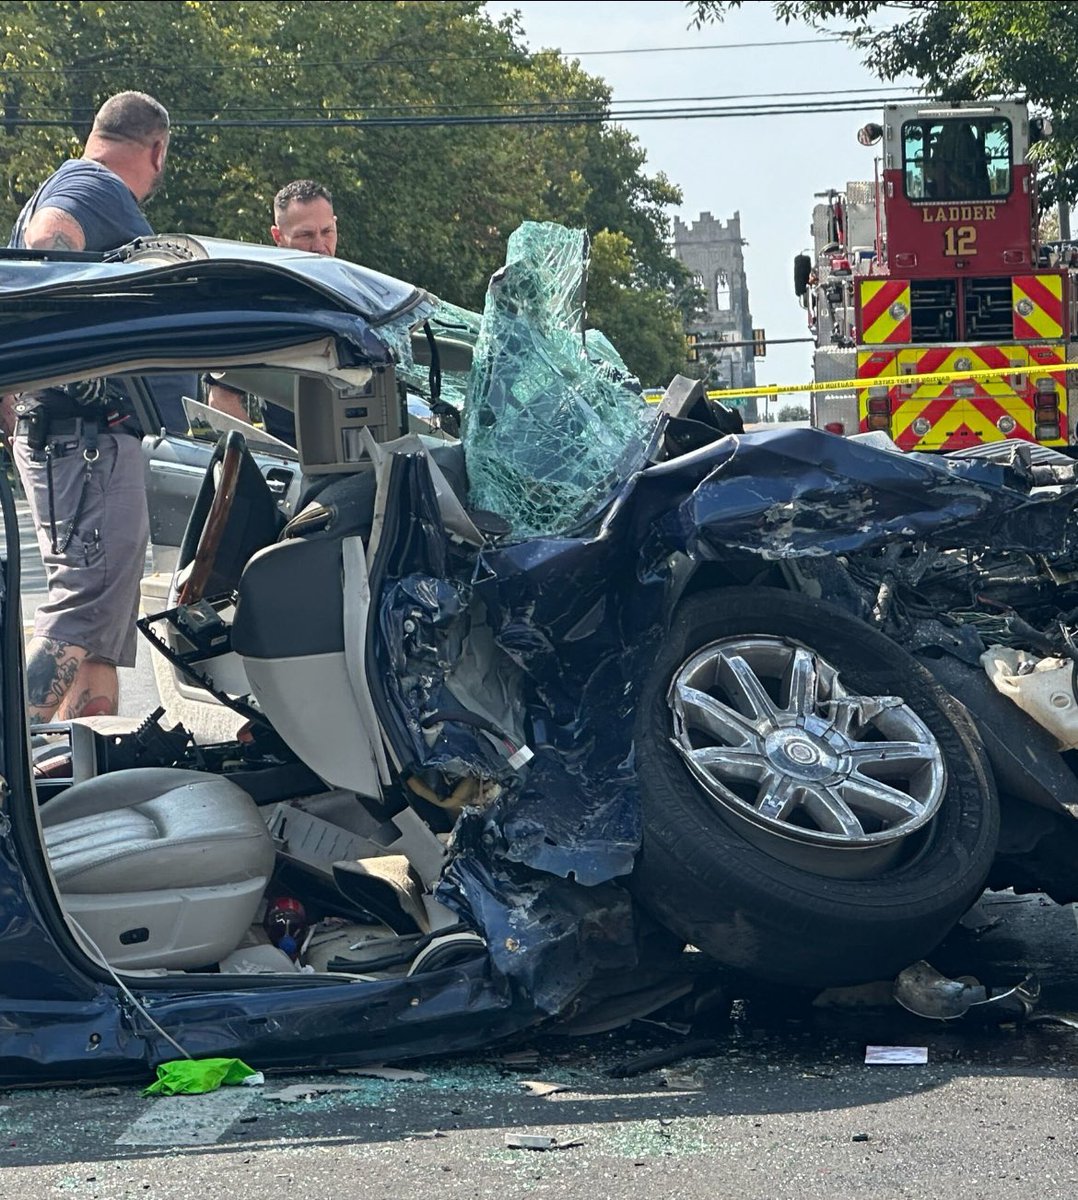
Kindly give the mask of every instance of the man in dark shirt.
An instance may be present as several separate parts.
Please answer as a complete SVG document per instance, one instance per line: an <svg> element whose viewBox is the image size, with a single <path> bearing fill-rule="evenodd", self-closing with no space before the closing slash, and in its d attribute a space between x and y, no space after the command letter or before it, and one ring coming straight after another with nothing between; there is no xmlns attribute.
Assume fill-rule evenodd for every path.
<svg viewBox="0 0 1078 1200"><path fill-rule="evenodd" d="M116 713L118 700L117 666L134 665L139 588L149 533L143 457L140 442L114 386L100 378L10 399L16 416L14 455L31 509L47 574L49 596L36 612L34 634L27 651L27 684L31 721ZM41 185L21 212L12 231L10 246L33 249L107 251L153 232L139 208L163 179L169 138L169 115L159 102L144 93L124 92L109 98L98 111L82 157L65 163Z"/></svg>
<svg viewBox="0 0 1078 1200"><path fill-rule="evenodd" d="M270 232L275 244L284 249L300 250L335 257L337 246L337 219L334 212L331 193L322 185L310 179L299 179L286 185L276 194L273 205L274 219ZM245 394L221 382L210 380L207 400L209 405L243 421L249 420ZM292 412L279 405L265 400L263 411L264 427L268 433L291 446L296 447L295 421Z"/></svg>

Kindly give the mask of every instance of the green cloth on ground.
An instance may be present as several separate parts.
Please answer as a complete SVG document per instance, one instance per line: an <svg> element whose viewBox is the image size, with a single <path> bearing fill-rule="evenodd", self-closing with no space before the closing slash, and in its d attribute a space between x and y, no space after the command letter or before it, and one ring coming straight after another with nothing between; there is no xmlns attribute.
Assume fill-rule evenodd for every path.
<svg viewBox="0 0 1078 1200"><path fill-rule="evenodd" d="M144 1089L143 1095L200 1094L216 1090L223 1085L239 1084L248 1077L257 1073L250 1067L237 1058L212 1058L199 1060L175 1060L158 1065L156 1081Z"/></svg>

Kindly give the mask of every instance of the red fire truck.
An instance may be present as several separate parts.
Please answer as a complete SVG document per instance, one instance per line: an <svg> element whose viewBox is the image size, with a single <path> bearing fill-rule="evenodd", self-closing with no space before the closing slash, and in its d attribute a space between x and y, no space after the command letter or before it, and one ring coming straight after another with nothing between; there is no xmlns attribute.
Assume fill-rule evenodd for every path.
<svg viewBox="0 0 1078 1200"><path fill-rule="evenodd" d="M814 254L795 259L795 287L816 340L812 424L841 434L882 429L904 450L944 451L1005 438L1020 438L1052 446L1070 443L1078 401L1068 404L1067 371L1045 372L1043 368L1076 360L1078 255L1070 244L1039 245L1035 172L1026 162L1028 147L1046 131L1022 103L888 105L881 124L866 125L857 135L862 144L880 146L875 180L824 194L813 215ZM903 383L904 376L948 373L946 381ZM1026 369L983 379L976 372L1008 368ZM858 387L837 390L827 384L857 379Z"/></svg>

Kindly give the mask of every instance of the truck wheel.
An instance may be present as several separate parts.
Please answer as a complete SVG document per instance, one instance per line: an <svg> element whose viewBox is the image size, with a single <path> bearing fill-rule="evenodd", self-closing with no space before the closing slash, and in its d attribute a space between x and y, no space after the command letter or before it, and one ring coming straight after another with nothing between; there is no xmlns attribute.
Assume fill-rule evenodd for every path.
<svg viewBox="0 0 1078 1200"><path fill-rule="evenodd" d="M637 712L636 751L643 810L643 846L631 884L639 899L675 933L713 958L758 978L805 987L826 987L889 978L933 949L980 893L989 871L998 835L999 813L993 781L975 730L963 711L916 661L890 639L837 608L795 593L754 587L697 593L681 606L643 687Z"/></svg>

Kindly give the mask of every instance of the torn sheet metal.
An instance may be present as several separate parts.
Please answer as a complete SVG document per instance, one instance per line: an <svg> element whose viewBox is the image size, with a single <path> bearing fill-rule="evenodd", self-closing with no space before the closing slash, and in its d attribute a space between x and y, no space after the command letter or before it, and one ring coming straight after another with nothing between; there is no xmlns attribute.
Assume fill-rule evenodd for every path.
<svg viewBox="0 0 1078 1200"><path fill-rule="evenodd" d="M924 541L936 546L990 545L999 550L1038 547L1044 552L1065 553L1078 545L1072 514L1078 503L1078 492L1033 496L1027 483L1003 466L979 460L955 460L918 454L900 455L810 429L789 429L733 436L698 453L698 463L709 468L701 482L660 522L666 535L692 555L709 558L740 548L769 559L837 555L880 548L892 541ZM669 473L684 477L696 454L650 469L662 479Z"/></svg>
<svg viewBox="0 0 1078 1200"><path fill-rule="evenodd" d="M1040 986L1034 975L1028 975L1017 984L1002 988L988 988L972 976L949 979L926 962L920 961L900 973L895 981L893 995L898 1004L916 1015L935 1020L954 1020L975 1009L981 1016L990 1014L1001 1020L1027 1017L1032 1012L1040 997Z"/></svg>

